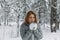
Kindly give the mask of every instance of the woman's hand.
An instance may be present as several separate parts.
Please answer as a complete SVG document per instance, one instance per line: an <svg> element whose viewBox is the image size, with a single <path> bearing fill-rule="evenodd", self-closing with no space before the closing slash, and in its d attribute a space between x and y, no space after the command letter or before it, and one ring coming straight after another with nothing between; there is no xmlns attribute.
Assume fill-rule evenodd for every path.
<svg viewBox="0 0 60 40"><path fill-rule="evenodd" d="M37 23L31 23L29 26L30 30L36 30L37 28Z"/></svg>

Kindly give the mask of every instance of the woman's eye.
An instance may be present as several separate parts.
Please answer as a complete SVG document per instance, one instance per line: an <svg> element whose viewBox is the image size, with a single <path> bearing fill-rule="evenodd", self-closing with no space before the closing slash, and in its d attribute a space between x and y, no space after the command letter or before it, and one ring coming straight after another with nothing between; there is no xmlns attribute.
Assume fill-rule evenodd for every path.
<svg viewBox="0 0 60 40"><path fill-rule="evenodd" d="M33 17L28 17L31 18Z"/></svg>
<svg viewBox="0 0 60 40"><path fill-rule="evenodd" d="M35 18L35 17L34 16L34 18Z"/></svg>
<svg viewBox="0 0 60 40"><path fill-rule="evenodd" d="M28 17L31 18L36 18L34 17Z"/></svg>

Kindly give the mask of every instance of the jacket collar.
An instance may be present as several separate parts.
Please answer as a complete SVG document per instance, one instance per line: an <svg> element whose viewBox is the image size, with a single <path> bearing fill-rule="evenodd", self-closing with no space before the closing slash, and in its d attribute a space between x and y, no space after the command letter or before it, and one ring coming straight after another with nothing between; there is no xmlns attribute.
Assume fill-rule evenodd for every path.
<svg viewBox="0 0 60 40"><path fill-rule="evenodd" d="M24 22L25 25L29 26L31 24L27 23Z"/></svg>

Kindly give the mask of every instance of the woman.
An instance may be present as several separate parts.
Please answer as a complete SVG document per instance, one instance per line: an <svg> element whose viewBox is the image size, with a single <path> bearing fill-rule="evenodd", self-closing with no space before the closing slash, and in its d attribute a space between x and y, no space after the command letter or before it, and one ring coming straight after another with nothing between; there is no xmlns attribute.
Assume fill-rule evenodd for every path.
<svg viewBox="0 0 60 40"><path fill-rule="evenodd" d="M38 40L42 39L42 33L41 28L40 28L38 23L37 22L36 14L32 11L29 11L26 16L25 18L25 22L23 23L22 24L20 29L20 33L22 38L22 40ZM37 23L38 25L35 29L35 31L33 27L30 27L31 22L32 23ZM34 35L33 37L32 39L32 35ZM34 26L34 25L33 24L33 26Z"/></svg>

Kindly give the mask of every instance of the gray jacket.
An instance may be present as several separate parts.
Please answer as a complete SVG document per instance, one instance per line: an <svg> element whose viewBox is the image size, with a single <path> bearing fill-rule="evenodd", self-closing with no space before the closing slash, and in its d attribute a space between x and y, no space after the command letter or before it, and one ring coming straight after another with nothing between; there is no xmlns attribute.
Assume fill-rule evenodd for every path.
<svg viewBox="0 0 60 40"><path fill-rule="evenodd" d="M38 40L42 39L43 35L42 37L42 32L40 27L38 23L38 27L37 30L31 31L29 28L29 24L23 23L22 24L20 28L20 33L22 40L32 40L32 35L34 35L34 40Z"/></svg>

